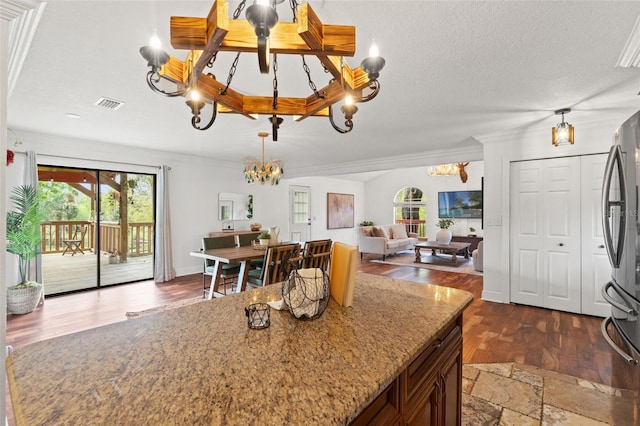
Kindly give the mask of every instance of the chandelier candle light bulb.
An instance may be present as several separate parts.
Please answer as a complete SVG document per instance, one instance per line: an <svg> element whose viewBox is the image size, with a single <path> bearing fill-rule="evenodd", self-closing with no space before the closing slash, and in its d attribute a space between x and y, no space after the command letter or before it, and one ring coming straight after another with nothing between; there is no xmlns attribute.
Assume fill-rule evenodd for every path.
<svg viewBox="0 0 640 426"><path fill-rule="evenodd" d="M154 30L154 32L150 39L149 44L151 47L157 50L160 50L162 47L162 45L159 37L157 33L158 32Z"/></svg>
<svg viewBox="0 0 640 426"><path fill-rule="evenodd" d="M369 53L369 57L374 58L379 57L379 50L376 44L374 43L373 43L370 48Z"/></svg>

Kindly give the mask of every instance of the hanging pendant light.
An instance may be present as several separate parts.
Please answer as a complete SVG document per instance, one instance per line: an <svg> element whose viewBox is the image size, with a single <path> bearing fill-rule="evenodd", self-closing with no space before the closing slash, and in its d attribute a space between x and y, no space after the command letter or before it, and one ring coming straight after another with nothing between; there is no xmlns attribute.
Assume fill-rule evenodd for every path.
<svg viewBox="0 0 640 426"><path fill-rule="evenodd" d="M562 117L561 123L559 123L554 127L552 129L552 145L556 146L568 144L574 145L574 127L570 124L564 121L564 114L571 112L571 108L566 108L555 111L555 115L561 115Z"/></svg>
<svg viewBox="0 0 640 426"><path fill-rule="evenodd" d="M270 135L266 132L261 132L257 134L262 140L262 154L261 161L255 158L249 158L244 161L244 174L247 182L251 184L257 182L261 184L265 184L269 182L273 185L278 185L280 180L284 173L282 160L278 159L272 159L267 162L264 159L264 138Z"/></svg>

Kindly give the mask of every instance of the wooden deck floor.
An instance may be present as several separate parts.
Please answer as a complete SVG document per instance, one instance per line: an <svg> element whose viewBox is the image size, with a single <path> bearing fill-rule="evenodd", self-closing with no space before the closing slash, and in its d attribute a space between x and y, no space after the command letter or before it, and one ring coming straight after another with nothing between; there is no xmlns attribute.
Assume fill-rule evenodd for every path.
<svg viewBox="0 0 640 426"><path fill-rule="evenodd" d="M45 295L50 295L90 288L97 288L97 263L96 254L86 251L85 254L66 255L56 254L46 254L42 256L43 264L43 280L45 284ZM100 255L100 262L101 286L105 286L149 279L153 278L153 256L145 256L128 258L126 263L109 264L108 256Z"/></svg>

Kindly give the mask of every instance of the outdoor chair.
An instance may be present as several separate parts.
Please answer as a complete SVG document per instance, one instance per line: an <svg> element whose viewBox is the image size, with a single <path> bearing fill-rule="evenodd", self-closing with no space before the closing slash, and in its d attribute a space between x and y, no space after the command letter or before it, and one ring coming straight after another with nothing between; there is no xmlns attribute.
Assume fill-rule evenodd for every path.
<svg viewBox="0 0 640 426"><path fill-rule="evenodd" d="M79 252L85 254L82 248L84 241L85 236L89 225L84 225L82 226L76 226L73 235L71 239L61 240L64 246L64 250L62 255L70 251L72 256Z"/></svg>

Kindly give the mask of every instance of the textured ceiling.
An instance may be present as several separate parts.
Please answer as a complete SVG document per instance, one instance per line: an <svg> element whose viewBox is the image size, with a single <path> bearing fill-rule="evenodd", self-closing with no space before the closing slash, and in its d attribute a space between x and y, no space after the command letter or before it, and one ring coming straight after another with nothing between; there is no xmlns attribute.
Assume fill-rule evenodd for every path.
<svg viewBox="0 0 640 426"><path fill-rule="evenodd" d="M360 105L351 134L337 134L326 118L309 118L297 124L286 118L279 131L279 142L266 142L266 155L284 159L285 169L298 176L327 166L328 173L338 173L357 163L359 171L385 168L382 158L397 157L406 165L417 165L426 152L476 148L482 136L538 126L551 127L559 121L552 111L568 106L575 110L566 119L577 127L605 114L619 115L619 122L640 106L638 69L614 67L640 12L640 2L490 1L327 1L310 3L324 23L357 26L357 56L346 59L352 67L357 66L374 38L386 63L380 77L382 88L376 100ZM49 1L7 107L9 128L203 156L234 163L260 152L258 132L271 130L265 116L253 121L241 116L219 115L211 130L196 131L190 127L190 113L182 98L166 98L150 92L145 81L147 66L138 51L156 28L167 50L182 60L186 52L169 47L168 23L170 15L206 17L211 1ZM243 54L232 87L247 93L270 96L273 76L259 76L256 55ZM281 58L278 71L280 96L305 96L311 93L299 57ZM104 110L92 104L103 95L126 103L117 111ZM226 80L231 56L220 58L212 71L219 80ZM312 77L318 88L327 84L329 79L311 56ZM287 1L278 6L281 21L292 20ZM80 115L75 119L65 117L69 113ZM232 1L230 11L239 3Z"/></svg>

